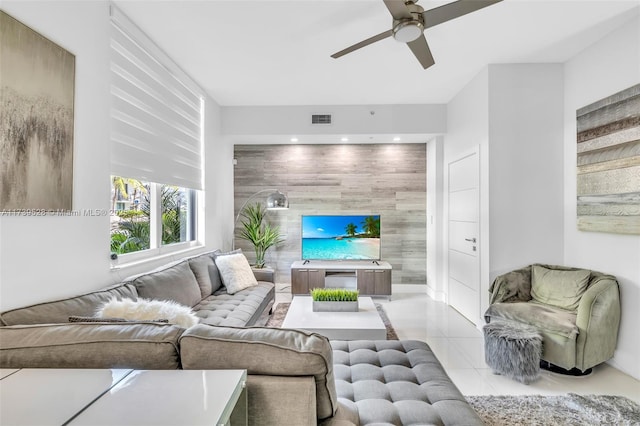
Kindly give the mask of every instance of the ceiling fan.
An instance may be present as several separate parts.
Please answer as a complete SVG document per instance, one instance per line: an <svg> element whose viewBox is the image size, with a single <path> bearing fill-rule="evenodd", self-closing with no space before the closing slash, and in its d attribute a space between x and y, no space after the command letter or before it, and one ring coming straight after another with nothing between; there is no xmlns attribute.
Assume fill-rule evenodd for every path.
<svg viewBox="0 0 640 426"><path fill-rule="evenodd" d="M432 54L423 32L427 29L499 2L503 0L461 0L446 4L442 6L425 11L422 7L416 4L417 0L383 0L393 18L392 29L369 38L353 45L332 55L333 58L337 58L361 48L391 36L396 40L407 44L418 60L425 69L435 64Z"/></svg>

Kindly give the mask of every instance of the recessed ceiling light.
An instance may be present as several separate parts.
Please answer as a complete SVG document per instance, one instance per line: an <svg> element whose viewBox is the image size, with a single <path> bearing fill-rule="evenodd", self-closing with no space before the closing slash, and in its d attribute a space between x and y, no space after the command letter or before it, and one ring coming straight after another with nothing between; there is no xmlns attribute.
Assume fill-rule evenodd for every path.
<svg viewBox="0 0 640 426"><path fill-rule="evenodd" d="M292 142L298 142L298 138L294 137L293 137L289 140Z"/></svg>
<svg viewBox="0 0 640 426"><path fill-rule="evenodd" d="M393 140L394 142L398 142L402 139L399 137L394 137Z"/></svg>
<svg viewBox="0 0 640 426"><path fill-rule="evenodd" d="M347 142L350 140L346 137L342 137L341 140L343 142Z"/></svg>

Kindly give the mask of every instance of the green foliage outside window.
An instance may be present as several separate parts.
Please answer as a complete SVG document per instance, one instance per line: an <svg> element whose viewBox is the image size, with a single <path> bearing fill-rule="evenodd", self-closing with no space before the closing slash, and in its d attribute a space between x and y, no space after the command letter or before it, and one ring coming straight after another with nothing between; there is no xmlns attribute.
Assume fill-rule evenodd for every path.
<svg viewBox="0 0 640 426"><path fill-rule="evenodd" d="M134 209L116 212L121 220L112 227L111 236L111 252L118 254L123 254L150 249L150 224L151 208L150 197L148 188L140 182L132 179L125 179L117 177L113 181L115 190L126 196L125 185L120 183L124 182L142 194L140 202ZM185 240L187 213L184 191L177 187L164 185L161 190L162 234L162 244L166 245L181 242Z"/></svg>

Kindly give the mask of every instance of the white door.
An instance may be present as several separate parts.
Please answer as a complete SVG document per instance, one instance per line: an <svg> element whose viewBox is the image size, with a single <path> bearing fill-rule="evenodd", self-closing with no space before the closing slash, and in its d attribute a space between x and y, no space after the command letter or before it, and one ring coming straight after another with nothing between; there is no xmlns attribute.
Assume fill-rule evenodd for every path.
<svg viewBox="0 0 640 426"><path fill-rule="evenodd" d="M449 304L473 323L478 324L480 317L480 267L478 247L479 227L479 152L474 152L458 159L448 164L448 293Z"/></svg>

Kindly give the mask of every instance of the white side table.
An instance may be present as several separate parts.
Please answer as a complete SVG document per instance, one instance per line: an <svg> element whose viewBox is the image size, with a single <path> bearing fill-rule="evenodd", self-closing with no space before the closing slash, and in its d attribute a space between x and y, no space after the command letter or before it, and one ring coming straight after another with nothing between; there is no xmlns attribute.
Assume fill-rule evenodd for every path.
<svg viewBox="0 0 640 426"><path fill-rule="evenodd" d="M52 425L172 425L248 425L246 384L247 376L245 370L143 370L73 369L23 369L19 370L3 369L0 373L0 425L22 426L27 425L47 426Z"/></svg>
<svg viewBox="0 0 640 426"><path fill-rule="evenodd" d="M2 379L20 370L18 369L13 369L1 368L0 371L0 379Z"/></svg>
<svg viewBox="0 0 640 426"><path fill-rule="evenodd" d="M72 420L69 425L111 426L116 425L191 425L247 425L246 370L141 370L132 372L103 396Z"/></svg>
<svg viewBox="0 0 640 426"><path fill-rule="evenodd" d="M0 382L0 425L62 425L71 418L79 411L89 405L97 398L133 370L49 369L23 369L2 378Z"/></svg>

